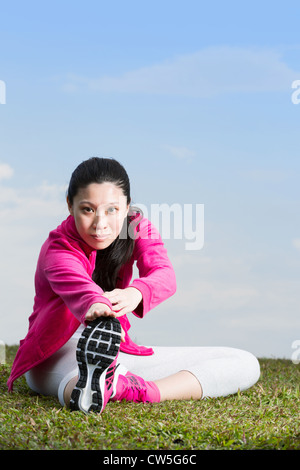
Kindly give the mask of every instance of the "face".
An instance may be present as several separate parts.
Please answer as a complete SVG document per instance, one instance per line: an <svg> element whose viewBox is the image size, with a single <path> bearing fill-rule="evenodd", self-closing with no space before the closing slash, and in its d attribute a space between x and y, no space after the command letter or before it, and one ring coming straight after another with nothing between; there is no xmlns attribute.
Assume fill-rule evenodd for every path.
<svg viewBox="0 0 300 470"><path fill-rule="evenodd" d="M85 242L94 249L100 250L108 247L119 235L128 212L129 206L121 188L112 183L105 182L100 184L96 183L92 183L85 188L80 189L74 198L72 206L68 201L69 212L74 217L77 230L80 235Z"/></svg>

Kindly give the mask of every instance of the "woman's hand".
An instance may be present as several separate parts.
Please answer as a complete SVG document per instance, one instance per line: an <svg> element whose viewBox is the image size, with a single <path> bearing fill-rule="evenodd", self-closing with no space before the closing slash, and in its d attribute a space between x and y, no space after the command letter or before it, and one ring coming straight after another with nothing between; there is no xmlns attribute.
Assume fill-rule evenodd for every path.
<svg viewBox="0 0 300 470"><path fill-rule="evenodd" d="M115 313L111 310L109 306L103 303L96 303L92 305L91 306L85 316L86 321L92 321L98 317L103 316L111 316L116 317Z"/></svg>
<svg viewBox="0 0 300 470"><path fill-rule="evenodd" d="M105 304L101 303L96 303L91 306L86 314L85 318L87 322L93 321L95 319L102 316L106 316L108 317L110 316L115 317L117 316L115 312L111 310L109 306ZM125 340L125 333L122 327L121 328L121 341L124 342Z"/></svg>
<svg viewBox="0 0 300 470"><path fill-rule="evenodd" d="M134 311L141 301L142 300L142 296L141 292L137 289L133 287L128 287L124 289L115 289L109 292L104 292L102 295L107 298L111 302L113 311L116 317L118 317Z"/></svg>

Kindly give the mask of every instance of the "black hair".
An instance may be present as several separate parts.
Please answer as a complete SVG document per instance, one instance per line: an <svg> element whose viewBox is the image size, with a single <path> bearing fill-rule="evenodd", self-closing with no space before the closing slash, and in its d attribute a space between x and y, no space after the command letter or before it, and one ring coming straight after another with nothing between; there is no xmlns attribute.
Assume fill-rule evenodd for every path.
<svg viewBox="0 0 300 470"><path fill-rule="evenodd" d="M132 231L132 223L136 216L131 209L128 214L125 220L119 236L106 248L97 252L95 269L93 275L93 280L105 291L115 289L121 267L131 258L134 247L134 237ZM70 181L67 193L69 202L72 206L74 198L80 189L86 187L92 183L99 183L110 182L122 189L123 193L127 200L127 204L131 203L130 188L130 181L127 173L124 167L115 159L107 158L92 157L82 162L73 172ZM141 217L141 211L135 208L134 210L139 213L138 221Z"/></svg>

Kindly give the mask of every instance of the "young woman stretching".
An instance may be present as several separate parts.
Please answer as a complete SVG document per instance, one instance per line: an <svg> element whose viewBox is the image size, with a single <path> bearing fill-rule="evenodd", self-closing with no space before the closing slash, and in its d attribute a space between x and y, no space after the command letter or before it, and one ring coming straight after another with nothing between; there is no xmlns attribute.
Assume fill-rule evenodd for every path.
<svg viewBox="0 0 300 470"><path fill-rule="evenodd" d="M130 324L126 314L132 313L141 318L149 311L175 293L176 285L174 271L160 236L155 227L136 210L131 207L130 186L128 175L122 165L113 159L91 158L81 163L72 174L67 195L67 201L70 214L62 224L50 233L40 252L35 278L35 295L33 312L29 318L29 329L26 337L20 343L8 382L9 391L13 389L13 382L24 373L29 387L37 393L57 396L61 404L75 410L102 412L109 400L132 400L138 402L158 402L166 400L225 396L250 387L258 380L260 372L257 359L248 352L232 348L202 347L158 347L150 348L136 345L128 335ZM132 281L132 272L135 261L139 272L139 278Z"/></svg>

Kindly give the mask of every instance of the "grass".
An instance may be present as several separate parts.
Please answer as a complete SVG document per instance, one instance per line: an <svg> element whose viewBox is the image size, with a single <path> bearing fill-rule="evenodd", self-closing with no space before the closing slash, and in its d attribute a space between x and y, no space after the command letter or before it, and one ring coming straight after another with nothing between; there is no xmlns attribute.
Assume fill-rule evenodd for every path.
<svg viewBox="0 0 300 470"><path fill-rule="evenodd" d="M15 381L14 393L8 393L6 385L16 347L7 347L7 363L0 365L0 389L1 393L0 414L0 450L37 450L184 450L300 450L299 400L300 366L288 360L274 359L260 359L261 377L258 383L249 390L229 397L196 401L175 401L158 404L109 403L102 415L94 414L85 415L79 412L71 412L61 407L55 398L39 396L29 390L23 377Z"/></svg>

